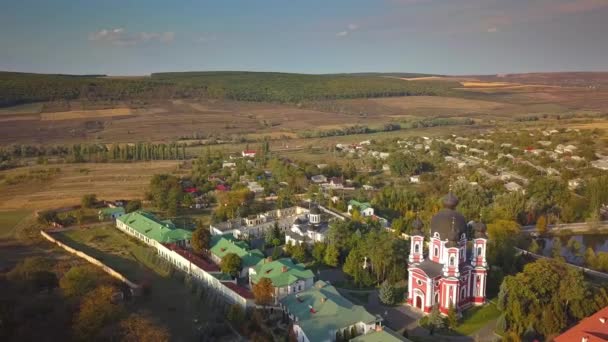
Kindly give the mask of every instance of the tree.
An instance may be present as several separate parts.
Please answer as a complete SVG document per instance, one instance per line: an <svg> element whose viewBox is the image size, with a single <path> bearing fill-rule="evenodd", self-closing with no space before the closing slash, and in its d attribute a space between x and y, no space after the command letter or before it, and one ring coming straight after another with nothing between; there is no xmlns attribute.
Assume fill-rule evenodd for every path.
<svg viewBox="0 0 608 342"><path fill-rule="evenodd" d="M508 220L497 220L489 225L488 223L487 232L490 240L496 240L496 241L508 239L508 238L519 235L521 230L520 226L517 222Z"/></svg>
<svg viewBox="0 0 608 342"><path fill-rule="evenodd" d="M448 309L447 320L448 327L451 329L455 329L457 327L458 323L458 317L457 312L452 302L451 301Z"/></svg>
<svg viewBox="0 0 608 342"><path fill-rule="evenodd" d="M336 267L338 266L338 263L339 253L337 249L333 244L329 244L326 250L324 258L324 263L329 266Z"/></svg>
<svg viewBox="0 0 608 342"><path fill-rule="evenodd" d="M548 226L546 217L544 214L537 219L536 225L536 229L539 235L543 235L546 234Z"/></svg>
<svg viewBox="0 0 608 342"><path fill-rule="evenodd" d="M191 241L191 245L194 252L198 254L205 254L210 247L211 237L210 230L202 226L198 226L192 234Z"/></svg>
<svg viewBox="0 0 608 342"><path fill-rule="evenodd" d="M112 298L116 290L114 287L104 285L99 287L92 291L86 294L81 302L79 311L76 315L73 327L75 332L75 336L79 339L89 341L99 338L102 329L118 319L123 312L123 308L113 302Z"/></svg>
<svg viewBox="0 0 608 342"><path fill-rule="evenodd" d="M536 240L537 239L532 239L532 241L528 249L529 249L529 251L535 254L538 254L540 250L540 247Z"/></svg>
<svg viewBox="0 0 608 342"><path fill-rule="evenodd" d="M82 266L74 266L67 272L63 276L59 281L59 285L64 295L68 297L74 297L78 298L83 296L93 290L97 286L98 280L101 274L99 271L92 266L88 265Z"/></svg>
<svg viewBox="0 0 608 342"><path fill-rule="evenodd" d="M75 211L75 216L76 222L80 225L82 224L84 216L84 213L82 209Z"/></svg>
<svg viewBox="0 0 608 342"><path fill-rule="evenodd" d="M241 264L242 260L237 254L233 253L227 253L222 259L220 264L220 268L223 273L229 274L234 277L237 277L241 269Z"/></svg>
<svg viewBox="0 0 608 342"><path fill-rule="evenodd" d="M125 211L126 213L130 213L138 210L141 209L142 205L141 200L132 200L128 202L125 207Z"/></svg>
<svg viewBox="0 0 608 342"><path fill-rule="evenodd" d="M97 199L95 194L86 194L82 197L81 202L81 206L84 208L91 208L97 203Z"/></svg>
<svg viewBox="0 0 608 342"><path fill-rule="evenodd" d="M562 258L562 243L560 238L559 237L555 237L552 241L552 257L555 258Z"/></svg>
<svg viewBox="0 0 608 342"><path fill-rule="evenodd" d="M301 263L305 262L307 258L307 254L306 247L301 243L296 243L296 244L291 250L291 257L297 261L297 262Z"/></svg>
<svg viewBox="0 0 608 342"><path fill-rule="evenodd" d="M318 263L322 263L324 258L326 247L325 243L319 242L315 242L312 249L312 256L314 260Z"/></svg>
<svg viewBox="0 0 608 342"><path fill-rule="evenodd" d="M128 316L127 318L120 322L120 329L122 337L121 341L128 342L151 341L168 342L170 338L167 328L155 321L147 315L135 313Z"/></svg>
<svg viewBox="0 0 608 342"><path fill-rule="evenodd" d="M388 280L385 280L382 284L379 291L378 295L381 302L387 305L391 305L395 304L395 290L393 285L388 282Z"/></svg>
<svg viewBox="0 0 608 342"><path fill-rule="evenodd" d="M263 305L267 305L272 304L275 290L271 280L268 278L261 278L257 283L253 285L252 289L254 296L256 304Z"/></svg>
<svg viewBox="0 0 608 342"><path fill-rule="evenodd" d="M430 328L430 333L432 336L434 332L441 329L445 326L445 322L443 317L442 317L437 305L436 303L431 310L430 314L429 315L428 323Z"/></svg>
<svg viewBox="0 0 608 342"><path fill-rule="evenodd" d="M7 273L7 279L16 283L21 290L38 291L45 289L50 290L57 286L57 278L55 274L49 271L51 265L49 261L40 257L28 257L15 266L12 270Z"/></svg>
<svg viewBox="0 0 608 342"><path fill-rule="evenodd" d="M521 336L530 327L535 331L545 337L558 332L574 322L590 314L596 309L595 305L591 305L592 294L580 271L570 268L563 262L553 259L540 259L525 266L523 271L513 276L506 276L501 286L498 298L498 308L505 313L506 329Z"/></svg>

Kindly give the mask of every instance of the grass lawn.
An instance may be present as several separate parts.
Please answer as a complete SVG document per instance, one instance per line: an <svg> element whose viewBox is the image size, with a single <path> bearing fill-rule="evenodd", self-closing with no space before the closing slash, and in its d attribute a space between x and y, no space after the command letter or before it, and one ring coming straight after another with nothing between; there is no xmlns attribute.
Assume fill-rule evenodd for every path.
<svg viewBox="0 0 608 342"><path fill-rule="evenodd" d="M29 210L16 210L12 211L0 211L0 239L8 239L14 237L15 229L18 223L20 222L33 212Z"/></svg>
<svg viewBox="0 0 608 342"><path fill-rule="evenodd" d="M491 321L496 319L500 316L501 312L497 309L496 305L492 303L489 303L481 307L473 307L465 311L460 324L456 329L455 327L455 332L464 335L469 335L477 331L487 324Z"/></svg>
<svg viewBox="0 0 608 342"><path fill-rule="evenodd" d="M210 320L214 315L203 301L198 300L195 296L178 277L171 276L168 268L158 264L155 250L125 235L112 226L104 226L85 229L78 229L55 234L55 238L100 260L121 273L131 280L138 283L145 283L150 285L150 295L138 297L134 305L136 310L142 310L148 312L159 321L165 323L169 329L173 341L190 341L198 339L196 325Z"/></svg>

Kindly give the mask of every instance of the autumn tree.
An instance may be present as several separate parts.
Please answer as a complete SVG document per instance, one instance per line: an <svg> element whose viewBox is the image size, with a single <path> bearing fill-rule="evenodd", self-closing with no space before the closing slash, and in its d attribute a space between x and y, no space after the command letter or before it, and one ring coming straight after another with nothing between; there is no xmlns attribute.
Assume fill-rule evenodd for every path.
<svg viewBox="0 0 608 342"><path fill-rule="evenodd" d="M81 206L84 208L92 208L97 202L97 198L95 194L86 194L82 197L81 202Z"/></svg>
<svg viewBox="0 0 608 342"><path fill-rule="evenodd" d="M211 235L209 230L201 225L199 225L193 233L191 239L191 245L194 252L198 254L203 254L207 253L207 252L210 247L211 239Z"/></svg>
<svg viewBox="0 0 608 342"><path fill-rule="evenodd" d="M101 275L99 271L92 266L88 265L82 266L75 266L63 275L59 282L60 287L64 295L68 297L80 297L88 293L96 287Z"/></svg>
<svg viewBox="0 0 608 342"><path fill-rule="evenodd" d="M253 285L252 290L255 300L256 304L263 305L268 305L273 302L274 294L275 290L271 280L268 278L261 278L257 283Z"/></svg>
<svg viewBox="0 0 608 342"><path fill-rule="evenodd" d="M542 235L546 234L548 226L546 217L544 214L537 219L536 226L537 233L540 235Z"/></svg>
<svg viewBox="0 0 608 342"><path fill-rule="evenodd" d="M453 303L451 300L448 308L447 321L448 326L450 329L454 329L457 327L458 323L458 315Z"/></svg>
<svg viewBox="0 0 608 342"><path fill-rule="evenodd" d="M122 338L121 340L125 342L154 341L163 342L167 342L171 339L169 333L166 327L155 321L147 315L135 313L130 315L125 319L120 322L120 333Z"/></svg>
<svg viewBox="0 0 608 342"><path fill-rule="evenodd" d="M220 264L220 268L223 273L229 274L234 277L237 277L241 269L241 265L242 261L238 255L234 253L227 253L222 259Z"/></svg>
<svg viewBox="0 0 608 342"><path fill-rule="evenodd" d="M117 289L111 286L103 285L86 294L81 301L79 310L75 318L73 327L75 335L79 340L90 341L99 338L101 330L110 324L117 321L123 312L123 308L114 302L112 298Z"/></svg>

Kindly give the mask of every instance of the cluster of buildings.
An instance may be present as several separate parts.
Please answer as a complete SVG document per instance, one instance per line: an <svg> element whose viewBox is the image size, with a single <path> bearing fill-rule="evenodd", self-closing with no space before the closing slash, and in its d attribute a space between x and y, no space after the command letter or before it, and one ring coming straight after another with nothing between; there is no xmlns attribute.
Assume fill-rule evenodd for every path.
<svg viewBox="0 0 608 342"><path fill-rule="evenodd" d="M407 340L381 325L382 318L369 313L362 306L356 305L340 295L334 287L322 281L315 281L313 272L287 258L272 260L256 249L251 249L247 243L238 239L232 233L217 234L212 237L209 259L190 253L191 232L177 227L170 220L161 220L152 214L142 211L137 211L116 218L116 227L125 233L138 239L156 249L159 256L226 299L230 304L237 304L245 308L255 307L254 297L250 289L263 278L269 278L274 288L274 305L290 318L298 341L302 342L321 341L335 341L337 336L350 336L352 341L372 342L377 341L395 342ZM242 269L237 280L221 272L218 266L224 256L231 253L238 255L242 260ZM306 213L307 219L317 223L321 211L316 206ZM248 284L241 285L238 278L248 280Z"/></svg>

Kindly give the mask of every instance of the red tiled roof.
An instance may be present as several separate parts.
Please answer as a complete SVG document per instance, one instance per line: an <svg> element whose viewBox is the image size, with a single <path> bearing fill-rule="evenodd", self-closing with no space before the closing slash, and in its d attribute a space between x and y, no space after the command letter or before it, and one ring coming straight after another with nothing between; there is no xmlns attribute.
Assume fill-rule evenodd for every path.
<svg viewBox="0 0 608 342"><path fill-rule="evenodd" d="M586 337L588 342L593 342L608 341L608 308L607 306L593 315L582 320L576 325L554 339L555 342L581 342Z"/></svg>
<svg viewBox="0 0 608 342"><path fill-rule="evenodd" d="M254 299L253 293L247 289L231 282L223 282L222 284L229 288L238 294L242 297L248 299Z"/></svg>
<svg viewBox="0 0 608 342"><path fill-rule="evenodd" d="M194 264L205 271L210 272L220 272L219 268L214 264L198 256L193 254L179 246L175 244L165 244L166 247L180 255Z"/></svg>

